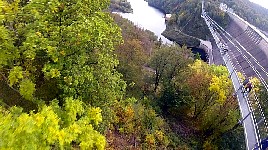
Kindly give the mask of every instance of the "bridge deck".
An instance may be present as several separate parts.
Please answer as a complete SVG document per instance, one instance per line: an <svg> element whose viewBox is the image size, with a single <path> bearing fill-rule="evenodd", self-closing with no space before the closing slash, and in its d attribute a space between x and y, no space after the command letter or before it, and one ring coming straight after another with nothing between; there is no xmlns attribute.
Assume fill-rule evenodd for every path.
<svg viewBox="0 0 268 150"><path fill-rule="evenodd" d="M239 104L241 114L242 118L246 118L245 119L243 122L245 137L245 139L247 147L248 150L252 150L257 142L256 136L257 137L256 133L256 129L255 129L253 120L252 115L252 114L249 115L250 111L251 112L249 107L248 106L248 100L243 94L241 88L240 89L241 84L239 81L239 79L236 72L235 72L231 74L231 76L232 82L234 87L237 92L237 96ZM234 66L229 59L229 55L227 54L223 56L223 59L226 64L227 69L228 67L229 72L232 72L234 68L233 66ZM247 117L245 116L250 115Z"/></svg>
<svg viewBox="0 0 268 150"><path fill-rule="evenodd" d="M236 46L231 47L230 43L231 43L232 45L239 45L239 43L237 41L236 44L232 40L226 40L214 29L213 24L214 24L213 21L210 20L210 17L206 15L204 9L202 9L202 16L204 19L214 39L217 46L220 49L220 51L224 51L224 46L222 46L228 44L228 41L231 42L229 43L230 47L228 48L230 50L230 47L232 48L233 51L234 53L230 53L231 55L234 55L231 57L228 54L230 52L226 53L224 55L221 55L221 56L229 72L231 73L231 79L235 90L238 91L236 93L237 94L238 102L239 102L240 112L243 119L243 122L246 145L248 150L252 150L254 148L255 145L259 140L258 140L258 136L256 132L255 124L253 120L254 119L253 113L251 113L252 112L251 107L249 107L249 103L247 98L241 92L240 86L241 86L240 80L239 78L236 71L237 71L236 68L235 69L237 62L238 59L236 59L237 57L239 57L240 55L235 53ZM237 30L238 31L236 37L239 37L240 35L243 34L245 30L247 29L241 22L239 22L240 30ZM235 59L231 59L232 57L235 58ZM232 60L237 60L233 62ZM202 8L203 8L203 4L202 4ZM243 40L243 39L240 39ZM257 42L257 40L256 41Z"/></svg>

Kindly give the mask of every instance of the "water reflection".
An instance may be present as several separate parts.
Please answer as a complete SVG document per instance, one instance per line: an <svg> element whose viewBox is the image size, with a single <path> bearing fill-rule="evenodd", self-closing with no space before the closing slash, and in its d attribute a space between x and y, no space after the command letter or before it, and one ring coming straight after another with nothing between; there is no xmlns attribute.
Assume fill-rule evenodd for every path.
<svg viewBox="0 0 268 150"><path fill-rule="evenodd" d="M153 32L159 37L161 37L162 41L165 43L173 43L167 39L163 36L161 34L165 29L166 27L165 23L165 19L162 17L166 14L164 14L158 10L152 7L148 6L148 3L143 0L129 0L127 1L131 3L132 10L133 8L133 13L120 13L122 16L123 17L128 19L133 22L134 22L135 25L137 25L142 28L147 29Z"/></svg>

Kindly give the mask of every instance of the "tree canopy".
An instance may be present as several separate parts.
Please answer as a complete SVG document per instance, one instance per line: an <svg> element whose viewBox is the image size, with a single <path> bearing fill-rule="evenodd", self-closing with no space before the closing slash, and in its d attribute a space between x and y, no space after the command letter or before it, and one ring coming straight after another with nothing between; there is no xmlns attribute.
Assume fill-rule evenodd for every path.
<svg viewBox="0 0 268 150"><path fill-rule="evenodd" d="M133 11L129 2L126 1L128 0L111 0L110 3L111 1L110 5L109 10L113 12L114 11L115 11L118 12L116 11L127 13L131 13Z"/></svg>
<svg viewBox="0 0 268 150"><path fill-rule="evenodd" d="M225 67L221 66L211 66L199 60L195 60L190 50L186 46L172 45L163 45L152 32L141 29L118 16L109 14L107 10L110 4L108 0L71 0L67 1L59 0L13 0L0 0L0 118L0 149L127 149L179 149L211 147L219 147L218 143L228 143L219 138L223 135L232 137L237 132L229 132L239 116L236 109L237 105L235 98L231 96L230 80Z"/></svg>
<svg viewBox="0 0 268 150"><path fill-rule="evenodd" d="M119 64L114 53L114 46L120 44L122 40L120 33L120 28L116 26L109 14L103 11L110 5L108 0L100 1L94 0L89 2L84 0L74 1L49 0L13 1L6 1L0 0L1 7L0 34L0 66L1 80L13 90L21 95L26 100L33 102L38 106L38 111L31 110L28 114L20 109L11 107L9 111L1 106L1 137L6 138L1 140L1 148L15 149L27 146L27 149L51 148L52 147L64 149L78 145L83 149L104 149L106 143L103 135L97 130L99 124L102 120L101 111L105 112L108 111L107 107L122 99L125 88L125 82L120 78L121 76L114 68ZM10 97L3 97L3 101L9 105ZM104 115L105 121L109 120L107 115Z"/></svg>

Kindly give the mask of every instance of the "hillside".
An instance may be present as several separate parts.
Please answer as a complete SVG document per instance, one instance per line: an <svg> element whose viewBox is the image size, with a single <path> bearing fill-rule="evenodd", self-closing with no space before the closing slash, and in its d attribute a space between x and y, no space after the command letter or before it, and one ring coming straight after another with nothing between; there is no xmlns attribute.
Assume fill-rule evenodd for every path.
<svg viewBox="0 0 268 150"><path fill-rule="evenodd" d="M115 14L111 14L106 11L110 5L109 0L91 0L89 4L86 0L52 1L34 0L27 2L0 0L0 53L0 149L24 149L28 150L51 149L182 149L245 149L243 130L242 126L237 126L237 121L240 117L236 98L233 94L234 90L226 67L222 66L209 65L193 55L186 46L172 45L163 45L152 32L141 29L129 21Z"/></svg>
<svg viewBox="0 0 268 150"><path fill-rule="evenodd" d="M195 39L189 37L185 38L185 35L193 36L202 39L206 39L210 37L210 33L205 23L201 17L201 1L191 0L147 0L150 5L159 9L160 9L166 13L171 13L172 17L168 23L167 28L163 35L171 39L175 39L179 44L187 43L191 43ZM229 16L219 10L219 4L222 2L228 5L228 7L233 8L235 13L236 13L243 18L254 25L260 28L261 30L268 31L268 10L246 0L206 0L205 3L205 8L209 16L222 26L225 27L229 24L230 21Z"/></svg>
<svg viewBox="0 0 268 150"><path fill-rule="evenodd" d="M118 71L123 74L123 78L128 84L126 92L127 96L133 96L140 100L141 103L148 108L152 108L161 116L165 119L166 132L165 133L169 142L168 149L201 149L203 146L208 147L217 147L220 149L244 149L243 136L243 129L240 127L236 129L231 129L235 123L228 119L234 118L238 117L237 105L236 101L230 94L231 88L228 89L225 94L228 98L224 98L224 105L217 110L218 105L217 100L220 97L213 95L220 91L210 91L212 84L216 84L223 86L224 83L215 83L211 76L216 76L224 80L227 73L225 68L221 66L209 66L205 63L198 60L194 62L192 52L185 47L160 45L160 43L152 32L138 28L131 22L119 16L114 14L113 18L122 30L124 42L125 43L116 48L116 53L119 59ZM141 138L142 132L135 132L135 137L132 133L122 132L120 135L116 130L111 134L117 137L110 143L112 148L121 149L120 144L122 144L126 147L131 147L131 142L126 142ZM157 143L158 135L152 135L151 140L157 142L153 145L163 146L163 142ZM137 146L147 144L142 139L136 143ZM220 108L225 108L234 114L229 114ZM211 99L209 106L206 102L211 95ZM221 115L213 116L210 111L218 115L221 110ZM124 128L129 131L128 124ZM229 125L225 125L228 121L231 121ZM229 78L225 81L230 84ZM199 95L207 95L200 98ZM226 119L223 120L219 119L222 117ZM133 119L132 123L137 123ZM154 149L157 147L150 147ZM236 144L233 144L234 140Z"/></svg>
<svg viewBox="0 0 268 150"><path fill-rule="evenodd" d="M130 13L134 10L131 9L131 6L129 2L126 1L128 0L111 0L110 3L109 10L112 12L117 12Z"/></svg>

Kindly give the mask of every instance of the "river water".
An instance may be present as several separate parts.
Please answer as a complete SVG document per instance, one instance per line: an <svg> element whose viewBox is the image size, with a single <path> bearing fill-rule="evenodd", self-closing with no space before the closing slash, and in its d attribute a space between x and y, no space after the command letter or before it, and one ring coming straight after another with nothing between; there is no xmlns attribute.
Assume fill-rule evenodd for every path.
<svg viewBox="0 0 268 150"><path fill-rule="evenodd" d="M120 13L122 17L126 18L131 21L136 25L142 28L149 30L153 32L160 38L161 38L164 43L172 43L172 42L160 34L166 29L165 20L165 18L162 18L166 15L154 8L149 6L147 2L143 0L126 0L130 3L133 10L133 13Z"/></svg>
<svg viewBox="0 0 268 150"><path fill-rule="evenodd" d="M121 16L131 21L136 25L140 27L151 31L155 33L158 37L162 39L163 43L166 43L170 44L174 43L160 34L166 29L165 18L164 19L165 14L160 11L159 10L148 5L148 2L147 2L143 0L126 0L130 3L133 10L133 13L119 13ZM199 53L201 55L201 59L205 61L207 61L207 55L204 50L197 48L191 48L193 53L195 54Z"/></svg>

